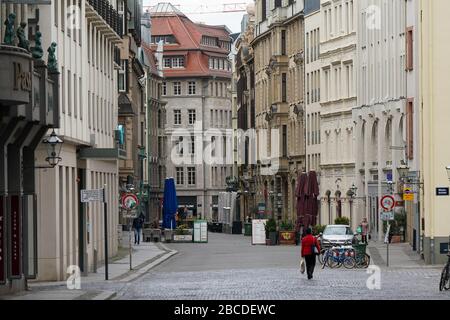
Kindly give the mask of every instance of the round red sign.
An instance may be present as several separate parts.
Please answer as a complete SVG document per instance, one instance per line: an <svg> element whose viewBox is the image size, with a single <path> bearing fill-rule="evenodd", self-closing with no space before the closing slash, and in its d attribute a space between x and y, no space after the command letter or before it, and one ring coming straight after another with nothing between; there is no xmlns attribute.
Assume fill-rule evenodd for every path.
<svg viewBox="0 0 450 320"><path fill-rule="evenodd" d="M387 211L390 211L394 209L395 207L395 199L394 197L390 195L386 195L381 198L381 200L380 204L383 209Z"/></svg>

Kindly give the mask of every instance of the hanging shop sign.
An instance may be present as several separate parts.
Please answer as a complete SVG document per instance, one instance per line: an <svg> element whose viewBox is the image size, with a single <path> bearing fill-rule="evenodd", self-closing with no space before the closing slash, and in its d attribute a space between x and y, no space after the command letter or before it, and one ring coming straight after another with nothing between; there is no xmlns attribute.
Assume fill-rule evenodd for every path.
<svg viewBox="0 0 450 320"><path fill-rule="evenodd" d="M414 201L414 191L412 187L407 185L405 185L403 193L403 200L406 201Z"/></svg>
<svg viewBox="0 0 450 320"><path fill-rule="evenodd" d="M11 274L11 278L16 279L21 278L22 272L22 249L21 244L22 234L21 230L22 228L21 224L20 205L20 199L18 195L14 195L10 197L10 212L11 216L10 229L10 248Z"/></svg>

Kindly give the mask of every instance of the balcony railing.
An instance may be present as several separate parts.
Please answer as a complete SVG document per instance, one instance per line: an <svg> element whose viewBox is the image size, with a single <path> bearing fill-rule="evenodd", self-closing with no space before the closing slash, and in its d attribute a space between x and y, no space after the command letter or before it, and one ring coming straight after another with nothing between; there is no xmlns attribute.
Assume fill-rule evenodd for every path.
<svg viewBox="0 0 450 320"><path fill-rule="evenodd" d="M123 34L121 18L118 13L113 7L107 0L88 0L89 3L93 8L103 19L121 38Z"/></svg>

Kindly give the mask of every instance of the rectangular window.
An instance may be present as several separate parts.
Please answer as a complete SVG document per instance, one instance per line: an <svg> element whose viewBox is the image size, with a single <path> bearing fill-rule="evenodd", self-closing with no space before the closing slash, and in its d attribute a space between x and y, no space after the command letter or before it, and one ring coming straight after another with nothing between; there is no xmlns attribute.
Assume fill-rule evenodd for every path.
<svg viewBox="0 0 450 320"><path fill-rule="evenodd" d="M188 85L188 91L189 95L195 95L196 93L196 82L189 82Z"/></svg>
<svg viewBox="0 0 450 320"><path fill-rule="evenodd" d="M181 87L181 82L174 82L174 95L180 95L182 94Z"/></svg>
<svg viewBox="0 0 450 320"><path fill-rule="evenodd" d="M196 171L195 167L189 167L188 170L188 185L196 185Z"/></svg>
<svg viewBox="0 0 450 320"><path fill-rule="evenodd" d="M194 125L196 121L196 110L190 110L188 111L189 125Z"/></svg>
<svg viewBox="0 0 450 320"><path fill-rule="evenodd" d="M61 70L62 77L61 75L61 86L62 96L61 103L62 113L64 114L66 110L65 108L66 104L65 97L66 90L65 85L65 70L63 66Z"/></svg>
<svg viewBox="0 0 450 320"><path fill-rule="evenodd" d="M282 73L282 102L287 102L287 75L286 73Z"/></svg>
<svg viewBox="0 0 450 320"><path fill-rule="evenodd" d="M118 72L118 88L119 92L125 92L127 87L126 82L126 74L127 64L125 60L121 60L120 64L120 68Z"/></svg>
<svg viewBox="0 0 450 320"><path fill-rule="evenodd" d="M92 127L92 123L91 125L92 120L91 113L92 108L91 101L91 94L89 90L88 93L88 119L89 117L88 126L90 130Z"/></svg>
<svg viewBox="0 0 450 320"><path fill-rule="evenodd" d="M170 58L164 58L163 60L163 64L164 68L171 68L172 66L172 59Z"/></svg>
<svg viewBox="0 0 450 320"><path fill-rule="evenodd" d="M174 124L177 125L181 125L181 110L174 110Z"/></svg>
<svg viewBox="0 0 450 320"><path fill-rule="evenodd" d="M209 67L210 69L214 69L214 59L213 58L209 58Z"/></svg>
<svg viewBox="0 0 450 320"><path fill-rule="evenodd" d="M179 185L184 185L184 169L183 167L179 167L177 168L176 169L176 184Z"/></svg>
<svg viewBox="0 0 450 320"><path fill-rule="evenodd" d="M189 154L194 155L195 153L195 136L191 136L190 139L189 150Z"/></svg>
<svg viewBox="0 0 450 320"><path fill-rule="evenodd" d="M83 120L83 102L82 98L83 96L82 91L83 93L82 84L82 79L83 78L79 77L79 85L78 89L79 93L79 99L80 111L79 109L80 116L80 120Z"/></svg>
<svg viewBox="0 0 450 320"><path fill-rule="evenodd" d="M283 132L282 130L282 153L283 157L287 157L287 145L288 141L287 136L287 125L283 125L282 128Z"/></svg>
<svg viewBox="0 0 450 320"><path fill-rule="evenodd" d="M408 99L407 103L406 118L406 122L407 151L407 156L409 160L413 160L414 158L414 124L413 120L414 110L414 99Z"/></svg>
<svg viewBox="0 0 450 320"><path fill-rule="evenodd" d="M73 75L74 85L74 117L77 118L78 116L78 83L76 74Z"/></svg>
<svg viewBox="0 0 450 320"><path fill-rule="evenodd" d="M262 21L265 21L267 16L266 1L262 1L262 7L261 5L262 9L261 15L262 17Z"/></svg>
<svg viewBox="0 0 450 320"><path fill-rule="evenodd" d="M67 75L68 85L68 115L71 116L72 112L72 90L71 86L72 78L71 71L68 71L68 77Z"/></svg>
<svg viewBox="0 0 450 320"><path fill-rule="evenodd" d="M184 57L177 57L172 59L172 68L184 68Z"/></svg>
<svg viewBox="0 0 450 320"><path fill-rule="evenodd" d="M407 28L406 33L406 70L410 71L413 70L413 65L414 61L413 56L413 27L409 27L411 28Z"/></svg>
<svg viewBox="0 0 450 320"><path fill-rule="evenodd" d="M282 55L286 55L287 54L286 49L286 30L282 30L281 33L281 53Z"/></svg>

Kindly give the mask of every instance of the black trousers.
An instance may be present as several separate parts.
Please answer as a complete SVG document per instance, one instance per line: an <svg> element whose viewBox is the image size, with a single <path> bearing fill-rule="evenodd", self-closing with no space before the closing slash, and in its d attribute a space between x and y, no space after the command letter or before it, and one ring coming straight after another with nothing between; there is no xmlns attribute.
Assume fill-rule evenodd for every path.
<svg viewBox="0 0 450 320"><path fill-rule="evenodd" d="M308 278L312 278L314 272L316 261L316 256L314 255L308 255L304 257L305 259L307 275L308 275Z"/></svg>

